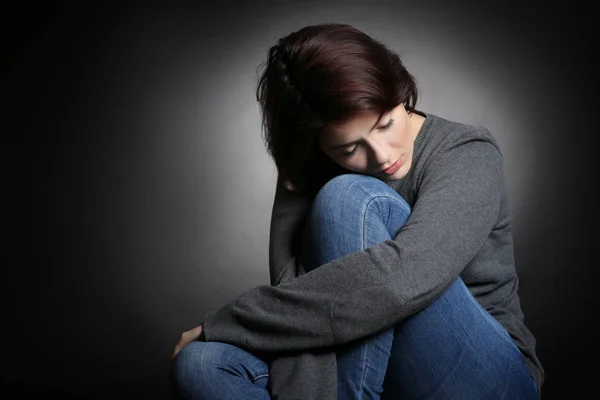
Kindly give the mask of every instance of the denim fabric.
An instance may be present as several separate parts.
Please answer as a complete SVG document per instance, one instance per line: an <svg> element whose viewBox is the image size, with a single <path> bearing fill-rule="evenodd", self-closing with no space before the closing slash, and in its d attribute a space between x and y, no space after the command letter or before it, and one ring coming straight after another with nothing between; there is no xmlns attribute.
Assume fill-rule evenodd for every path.
<svg viewBox="0 0 600 400"><path fill-rule="evenodd" d="M216 400L222 399L227 400L269 400L270 396L267 390L269 371L268 364L262 360L238 347L226 343L194 341L182 348L173 361L169 375L169 384L173 399Z"/></svg>
<svg viewBox="0 0 600 400"><path fill-rule="evenodd" d="M474 298L459 276L432 304L389 329L352 343L341 346L337 352L338 374L338 396L339 400L354 399L379 399L384 389L389 398L408 400L417 399L463 400L468 399L537 399L537 387L527 368L523 356L506 331ZM411 208L398 193L379 179L363 175L349 174L340 176L328 182L319 193L313 204L304 234L305 247L303 257L307 271L340 257L393 238L410 216ZM348 196L353 198L352 202L347 201ZM389 266L400 268L411 266Z"/></svg>
<svg viewBox="0 0 600 400"><path fill-rule="evenodd" d="M338 396L339 400L360 399L421 399L436 400L537 399L537 387L527 368L522 355L505 329L479 305L459 276L434 302L417 313L386 330L336 348L338 371ZM303 264L308 272L329 261L393 238L410 216L411 208L398 193L377 178L355 174L335 177L322 188L311 207L304 233ZM182 349L173 362L169 379L176 399L268 399L268 363L235 346L217 342L193 342Z"/></svg>

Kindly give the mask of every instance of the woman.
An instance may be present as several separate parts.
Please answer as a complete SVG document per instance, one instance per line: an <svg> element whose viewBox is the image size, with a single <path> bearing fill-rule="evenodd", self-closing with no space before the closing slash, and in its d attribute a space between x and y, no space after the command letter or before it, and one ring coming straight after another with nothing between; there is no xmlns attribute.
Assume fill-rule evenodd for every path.
<svg viewBox="0 0 600 400"><path fill-rule="evenodd" d="M500 148L488 129L458 123L415 109L417 94L415 82L395 53L361 31L345 24L325 24L306 27L281 39L271 48L256 94L262 108L266 144L279 172L271 222L270 261L271 284L252 289L217 311L206 314L203 324L185 333L172 354L171 384L177 397L204 399L396 399L537 399L545 374L535 352L535 339L525 325L517 292L518 280L514 265L511 226Z"/></svg>

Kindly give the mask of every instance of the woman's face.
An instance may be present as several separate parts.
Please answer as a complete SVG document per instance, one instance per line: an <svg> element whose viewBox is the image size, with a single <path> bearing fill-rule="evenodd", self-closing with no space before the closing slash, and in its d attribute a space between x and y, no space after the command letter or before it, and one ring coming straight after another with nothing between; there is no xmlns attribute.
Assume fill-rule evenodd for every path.
<svg viewBox="0 0 600 400"><path fill-rule="evenodd" d="M358 117L344 124L328 126L319 137L319 148L336 163L345 168L352 171L377 177L382 180L395 180L403 178L411 168L414 142L421 126L425 118L414 113L409 117L402 103L384 115L377 121L378 115L370 115Z"/></svg>

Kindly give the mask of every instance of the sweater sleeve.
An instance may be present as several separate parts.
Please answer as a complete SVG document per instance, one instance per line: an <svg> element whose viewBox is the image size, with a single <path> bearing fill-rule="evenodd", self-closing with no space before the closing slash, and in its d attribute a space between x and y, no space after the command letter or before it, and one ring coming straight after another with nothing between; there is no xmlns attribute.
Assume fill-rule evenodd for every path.
<svg viewBox="0 0 600 400"><path fill-rule="evenodd" d="M477 253L492 230L499 212L503 174L502 158L499 150L492 142L481 139L458 143L436 154L424 170L410 217L394 238L371 247L336 259L288 282L275 286L260 286L246 292L230 303L205 315L205 333L207 341L220 341L259 351L290 351L333 346L349 342L388 328L430 304L458 277L463 269Z"/></svg>
<svg viewBox="0 0 600 400"><path fill-rule="evenodd" d="M272 286L276 286L282 283L288 282L300 275L304 274L304 269L296 256L299 250L302 226L302 222L310 206L308 199L288 191L284 186L280 177L278 176L272 210L270 228L269 251L269 261L270 281Z"/></svg>
<svg viewBox="0 0 600 400"><path fill-rule="evenodd" d="M286 354L278 354L269 360L269 392L272 399L277 400L320 400L337 399L337 378L336 355L335 351L324 351L318 352L307 350L302 352L294 352ZM288 192L278 176L271 217L269 249L269 265L271 284L273 286L288 282L300 275L304 274L304 269L298 258L301 242L302 223L309 208L309 199Z"/></svg>

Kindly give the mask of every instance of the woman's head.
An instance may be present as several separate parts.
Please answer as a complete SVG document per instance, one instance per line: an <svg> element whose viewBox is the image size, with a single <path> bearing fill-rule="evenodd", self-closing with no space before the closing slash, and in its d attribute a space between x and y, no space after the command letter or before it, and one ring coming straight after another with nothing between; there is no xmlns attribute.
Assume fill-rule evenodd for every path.
<svg viewBox="0 0 600 400"><path fill-rule="evenodd" d="M398 179L405 167L389 177L377 171L389 166L408 151L412 154L413 131L411 127L411 118L417 99L417 89L414 79L405 69L397 54L379 42L351 26L342 24L324 24L305 27L282 38L269 50L265 67L260 78L256 94L262 110L263 126L267 148L274 160L280 175L290 189L313 195L327 180L340 173L352 171L374 175L383 179ZM358 144L351 144L345 147L331 148L359 140ZM384 127L391 119L391 126ZM352 155L343 154L354 150Z"/></svg>

